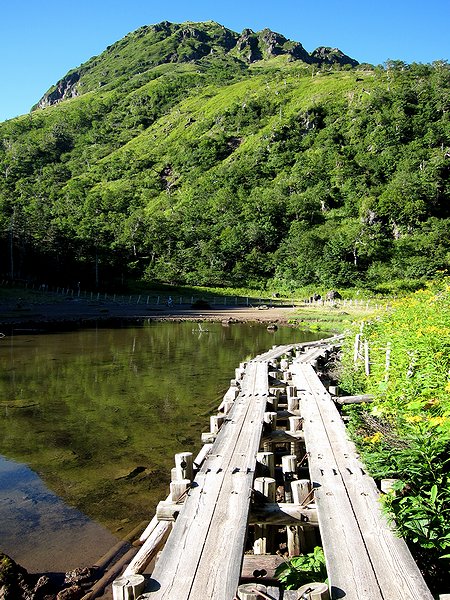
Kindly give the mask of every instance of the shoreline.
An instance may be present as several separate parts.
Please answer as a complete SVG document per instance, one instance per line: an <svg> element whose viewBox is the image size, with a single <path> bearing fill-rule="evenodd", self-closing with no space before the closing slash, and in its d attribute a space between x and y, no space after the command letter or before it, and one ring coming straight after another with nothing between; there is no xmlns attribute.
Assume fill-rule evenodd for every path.
<svg viewBox="0 0 450 600"><path fill-rule="evenodd" d="M112 302L92 302L73 300L70 301L38 304L24 304L23 307L0 305L0 333L7 335L25 333L44 333L49 331L97 326L124 326L150 321L165 321L220 322L228 323L251 322L266 324L279 324L288 326L290 319L294 318L297 309L292 307L270 307L262 309L253 307L228 306L203 309L194 309L187 305L181 305L170 308L159 305L122 305Z"/></svg>

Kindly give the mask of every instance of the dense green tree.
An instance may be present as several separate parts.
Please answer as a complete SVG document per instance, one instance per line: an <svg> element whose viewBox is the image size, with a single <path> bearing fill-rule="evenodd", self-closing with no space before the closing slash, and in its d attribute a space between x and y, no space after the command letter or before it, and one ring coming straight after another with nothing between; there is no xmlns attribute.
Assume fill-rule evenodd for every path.
<svg viewBox="0 0 450 600"><path fill-rule="evenodd" d="M116 273L175 283L227 285L266 285L271 281L287 289L308 284L324 286L377 285L384 279L431 277L448 266L450 159L450 67L444 60L427 66L390 60L384 67L326 65L325 69L295 59L287 46L274 57L254 33L255 48L264 59L251 63L246 52L237 46L238 35L216 24L164 24L136 31L69 74L59 83L75 86L78 96L0 124L0 266L2 273L35 278L51 272L57 280L64 272L102 286Z"/></svg>

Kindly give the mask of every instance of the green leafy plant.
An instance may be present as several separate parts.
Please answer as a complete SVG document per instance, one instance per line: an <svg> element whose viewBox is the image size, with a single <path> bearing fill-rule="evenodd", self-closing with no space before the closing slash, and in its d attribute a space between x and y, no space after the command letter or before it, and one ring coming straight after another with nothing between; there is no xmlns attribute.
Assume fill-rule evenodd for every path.
<svg viewBox="0 0 450 600"><path fill-rule="evenodd" d="M431 283L408 298L395 301L385 313L373 316L369 322L355 326L354 333L360 333L369 346L370 358L370 373L366 374L362 360L354 360L355 335L348 337L343 360L345 364L341 385L353 393L368 393L374 397L374 402L363 407L352 407L346 411L350 418L349 431L370 474L377 480L388 478L396 479L391 491L382 497L383 509L397 531L411 546L430 587L448 579L448 563L450 544L448 526L450 511L450 279L443 276L440 282Z"/></svg>
<svg viewBox="0 0 450 600"><path fill-rule="evenodd" d="M313 582L325 582L327 578L327 574L323 549L317 545L311 553L293 557L278 566L274 574L282 584L285 589L298 589L302 584Z"/></svg>

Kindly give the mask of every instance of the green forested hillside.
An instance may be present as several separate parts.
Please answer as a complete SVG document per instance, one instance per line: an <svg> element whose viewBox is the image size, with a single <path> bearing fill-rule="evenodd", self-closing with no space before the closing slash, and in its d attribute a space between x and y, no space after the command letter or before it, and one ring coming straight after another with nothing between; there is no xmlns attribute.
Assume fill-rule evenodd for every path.
<svg viewBox="0 0 450 600"><path fill-rule="evenodd" d="M7 275L88 281L104 287L115 277L133 277L166 282L208 285L276 286L280 290L311 284L334 286L365 285L374 289L387 289L395 281L428 278L448 267L450 260L449 166L450 162L449 67L446 62L424 65L389 62L384 68L358 64L335 49L321 48L309 55L300 45L268 30L236 34L214 23L172 25L164 23L139 29L67 75L47 93L30 114L0 124L0 245L0 271Z"/></svg>

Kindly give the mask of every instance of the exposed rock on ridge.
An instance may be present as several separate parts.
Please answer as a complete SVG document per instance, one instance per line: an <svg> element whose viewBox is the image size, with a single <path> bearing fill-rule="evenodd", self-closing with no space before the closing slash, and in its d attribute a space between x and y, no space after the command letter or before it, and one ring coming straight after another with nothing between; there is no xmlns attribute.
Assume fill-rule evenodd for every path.
<svg viewBox="0 0 450 600"><path fill-rule="evenodd" d="M358 61L355 60L346 55L341 51L337 48L333 48L321 46L312 52L311 55L313 62L317 62L320 64L338 64L342 66L349 65L353 67L359 65Z"/></svg>
<svg viewBox="0 0 450 600"><path fill-rule="evenodd" d="M164 21L158 24L142 27L110 46L100 55L89 60L77 69L70 72L45 94L33 109L47 107L113 82L121 76L129 77L149 70L161 64L194 62L200 64L209 57L229 54L244 65L282 55L308 64L345 65L355 66L359 63L337 49L319 47L310 55L299 42L292 41L267 28L257 33L245 28L240 35L215 22L197 23L190 22L176 24ZM118 60L121 65L120 69L114 67Z"/></svg>
<svg viewBox="0 0 450 600"><path fill-rule="evenodd" d="M78 96L76 85L80 78L80 71L73 71L67 75L57 83L54 89L43 96L36 106L36 108L44 108L66 99Z"/></svg>

